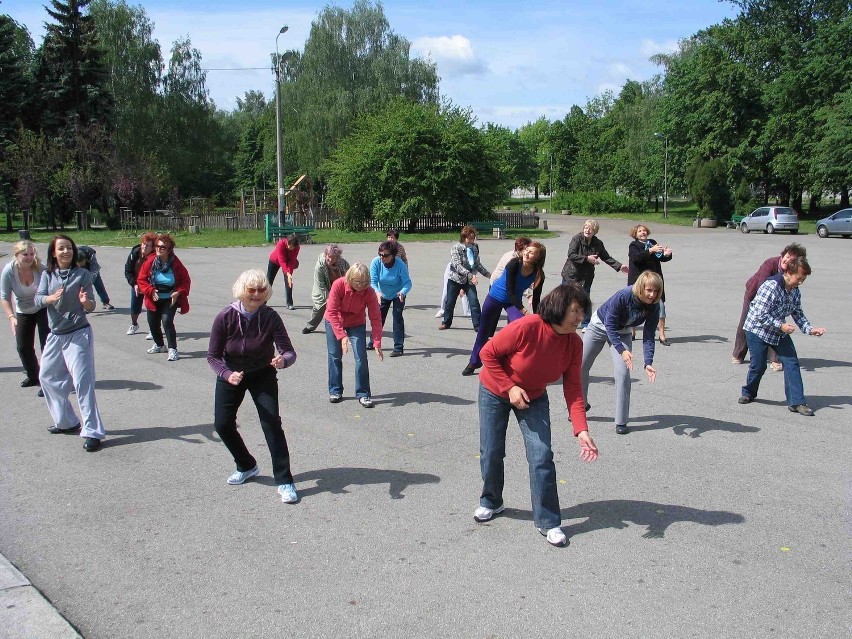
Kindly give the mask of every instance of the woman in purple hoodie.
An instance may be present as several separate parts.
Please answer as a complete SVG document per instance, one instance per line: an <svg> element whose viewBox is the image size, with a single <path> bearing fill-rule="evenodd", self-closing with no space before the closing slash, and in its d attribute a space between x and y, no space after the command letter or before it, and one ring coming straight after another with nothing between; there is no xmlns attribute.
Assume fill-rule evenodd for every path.
<svg viewBox="0 0 852 639"><path fill-rule="evenodd" d="M233 294L236 300L217 315L212 326L207 358L210 366L217 376L214 405L214 419L215 429L234 458L236 470L226 481L232 485L238 485L259 474L258 466L237 430L236 421L237 412L247 391L252 395L272 459L273 473L278 492L284 503L296 503L298 499L291 471L288 445L282 428L278 400L277 369L287 368L295 362L296 355L280 315L265 304L273 294L268 279L262 271L254 269L243 272L233 286Z"/></svg>

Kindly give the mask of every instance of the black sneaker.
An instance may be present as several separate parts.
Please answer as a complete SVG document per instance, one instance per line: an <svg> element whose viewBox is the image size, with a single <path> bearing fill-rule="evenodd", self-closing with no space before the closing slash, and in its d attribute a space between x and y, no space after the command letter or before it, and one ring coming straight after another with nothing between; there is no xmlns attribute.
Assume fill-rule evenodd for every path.
<svg viewBox="0 0 852 639"><path fill-rule="evenodd" d="M629 429L627 425L616 425L616 433L620 435L627 434L629 433Z"/></svg>
<svg viewBox="0 0 852 639"><path fill-rule="evenodd" d="M746 404L751 403L752 399L744 395L738 399L738 403L741 404ZM791 406L789 410L794 410Z"/></svg>
<svg viewBox="0 0 852 639"><path fill-rule="evenodd" d="M100 449L102 444L100 439L90 437L86 437L84 443L84 450L88 452L94 452Z"/></svg>
<svg viewBox="0 0 852 639"><path fill-rule="evenodd" d="M52 426L47 429L50 434L72 434L77 432L81 429L81 425L78 423L77 425L70 428L64 429L60 428L56 425Z"/></svg>
<svg viewBox="0 0 852 639"><path fill-rule="evenodd" d="M469 364L468 364L463 370L461 374L463 376L470 376L474 374L476 370L476 369L473 365Z"/></svg>
<svg viewBox="0 0 852 639"><path fill-rule="evenodd" d="M314 329L308 326L307 326L302 329L302 334L308 334L313 332L315 330Z"/></svg>
<svg viewBox="0 0 852 639"><path fill-rule="evenodd" d="M399 351L395 350L388 355L391 357L399 357L403 355L403 351Z"/></svg>

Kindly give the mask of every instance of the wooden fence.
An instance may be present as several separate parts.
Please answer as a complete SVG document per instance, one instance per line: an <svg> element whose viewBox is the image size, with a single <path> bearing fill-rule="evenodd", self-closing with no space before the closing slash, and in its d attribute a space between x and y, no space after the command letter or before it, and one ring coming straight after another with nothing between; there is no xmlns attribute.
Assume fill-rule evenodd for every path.
<svg viewBox="0 0 852 639"><path fill-rule="evenodd" d="M172 231L187 230L191 225L200 229L214 229L227 230L250 229L262 230L264 226L264 212L241 214L238 209L209 213L173 215L168 210L147 211L140 215L135 215L128 211L122 210L122 229L131 232L139 232L150 229L157 231ZM460 223L447 220L442 215L434 214L411 219L405 219L394 225L402 233L455 231L462 227ZM537 228L539 224L539 215L524 211L494 211L490 216L469 220L470 222L488 219L504 221L508 228ZM306 219L296 222L300 225L312 225L317 229L333 229L339 214L335 211L323 209L314 212L313 217L300 215ZM387 223L376 220L368 220L363 227L365 231L385 231L390 227Z"/></svg>

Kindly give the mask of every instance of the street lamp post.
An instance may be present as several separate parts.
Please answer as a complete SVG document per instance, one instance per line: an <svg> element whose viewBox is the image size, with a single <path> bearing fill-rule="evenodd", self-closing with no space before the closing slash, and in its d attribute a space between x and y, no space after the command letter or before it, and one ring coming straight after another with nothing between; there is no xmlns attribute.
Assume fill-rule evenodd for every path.
<svg viewBox="0 0 852 639"><path fill-rule="evenodd" d="M284 226L285 191L283 161L282 119L280 79L281 81L281 64L282 60L278 51L278 37L288 31L288 25L283 25L275 39L276 56L275 61L276 91L276 124L277 178L277 185L278 193L277 202L278 226Z"/></svg>
<svg viewBox="0 0 852 639"><path fill-rule="evenodd" d="M667 206L667 169L668 147L668 136L661 133L655 133L654 136L659 139L664 139L664 146L665 150L664 155L664 213L663 215L664 219L668 219Z"/></svg>

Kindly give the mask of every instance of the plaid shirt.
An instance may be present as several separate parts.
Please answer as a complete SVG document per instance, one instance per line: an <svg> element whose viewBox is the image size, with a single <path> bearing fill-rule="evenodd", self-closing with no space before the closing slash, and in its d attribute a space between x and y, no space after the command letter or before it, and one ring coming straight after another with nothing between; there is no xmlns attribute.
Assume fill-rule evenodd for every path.
<svg viewBox="0 0 852 639"><path fill-rule="evenodd" d="M801 309L801 295L797 286L788 292L784 284L783 273L779 273L765 281L758 289L755 298L752 300L744 326L744 330L751 332L770 345L777 345L783 335L780 327L789 314L803 333L809 334L812 326Z"/></svg>

